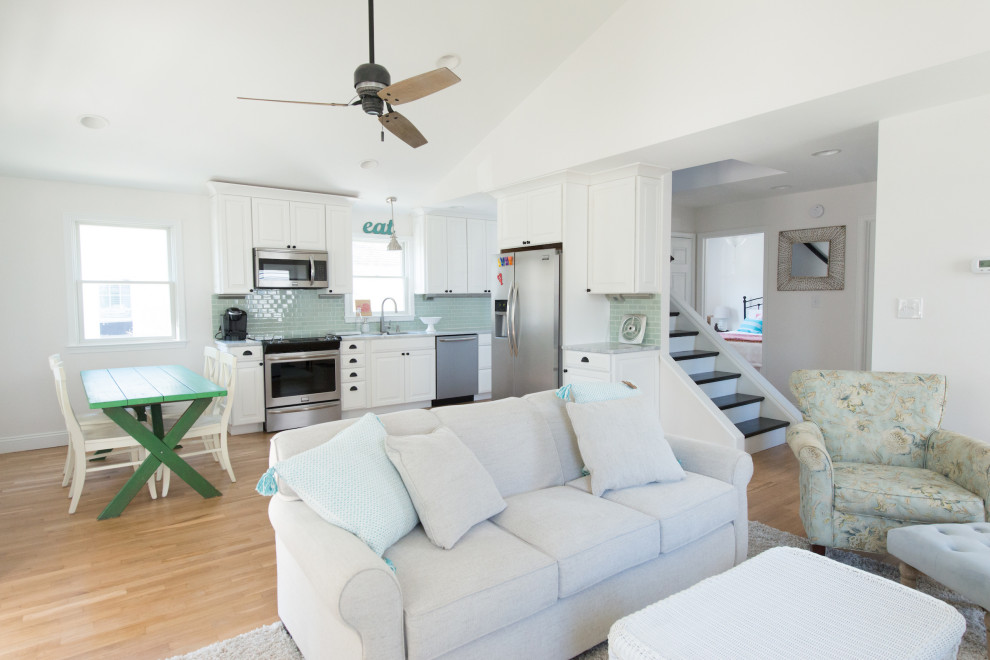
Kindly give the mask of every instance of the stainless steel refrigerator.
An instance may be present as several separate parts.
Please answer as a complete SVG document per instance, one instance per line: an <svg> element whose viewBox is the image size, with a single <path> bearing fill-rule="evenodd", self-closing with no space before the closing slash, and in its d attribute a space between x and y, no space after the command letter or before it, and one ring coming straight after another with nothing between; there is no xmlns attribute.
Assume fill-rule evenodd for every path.
<svg viewBox="0 0 990 660"><path fill-rule="evenodd" d="M492 397L496 399L560 387L560 249L553 248L499 254L497 259L495 285L492 294Z"/></svg>

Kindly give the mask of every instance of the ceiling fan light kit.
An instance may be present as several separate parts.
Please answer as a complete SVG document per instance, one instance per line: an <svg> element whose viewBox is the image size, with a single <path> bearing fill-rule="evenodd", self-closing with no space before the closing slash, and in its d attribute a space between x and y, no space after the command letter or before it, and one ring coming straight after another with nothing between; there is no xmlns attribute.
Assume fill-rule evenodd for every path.
<svg viewBox="0 0 990 660"><path fill-rule="evenodd" d="M360 104L366 114L377 116L382 126L411 147L417 148L427 143L425 138L407 118L392 109L393 104L407 103L442 90L460 81L459 77L447 68L443 67L392 84L390 75L385 67L375 63L374 46L374 15L373 0L368 0L369 18L369 62L359 65L354 73L354 87L359 99L351 103L334 103L284 100L247 97L237 97L237 99L343 107ZM384 129L380 138L384 141Z"/></svg>

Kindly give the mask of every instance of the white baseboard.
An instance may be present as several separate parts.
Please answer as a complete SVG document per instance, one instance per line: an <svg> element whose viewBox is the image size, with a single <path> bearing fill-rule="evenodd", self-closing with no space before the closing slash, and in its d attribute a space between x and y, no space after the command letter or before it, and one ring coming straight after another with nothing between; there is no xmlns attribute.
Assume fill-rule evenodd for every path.
<svg viewBox="0 0 990 660"><path fill-rule="evenodd" d="M62 446L67 446L68 442L68 434L64 431L54 432L30 434L0 438L0 454L39 449Z"/></svg>

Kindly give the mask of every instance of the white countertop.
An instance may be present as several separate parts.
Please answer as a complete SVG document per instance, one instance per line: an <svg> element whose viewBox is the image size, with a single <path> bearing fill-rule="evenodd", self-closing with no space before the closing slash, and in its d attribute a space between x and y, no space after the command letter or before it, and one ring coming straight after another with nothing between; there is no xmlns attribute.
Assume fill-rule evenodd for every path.
<svg viewBox="0 0 990 660"><path fill-rule="evenodd" d="M406 331L396 334L383 335L379 333L368 333L364 334L356 332L352 333L337 333L343 338L378 339L384 339L408 337L435 336L444 336L474 334L488 334L492 331L487 328L480 330L475 329L465 330L439 330L434 333L427 333L424 331Z"/></svg>
<svg viewBox="0 0 990 660"><path fill-rule="evenodd" d="M215 343L221 346L232 347L261 346L261 341L254 339L248 339L244 340L215 340Z"/></svg>
<svg viewBox="0 0 990 660"><path fill-rule="evenodd" d="M661 346L650 344L628 344L616 342L602 342L598 343L594 343L564 346L564 350L570 350L582 352L605 354L613 354L648 351L659 351Z"/></svg>

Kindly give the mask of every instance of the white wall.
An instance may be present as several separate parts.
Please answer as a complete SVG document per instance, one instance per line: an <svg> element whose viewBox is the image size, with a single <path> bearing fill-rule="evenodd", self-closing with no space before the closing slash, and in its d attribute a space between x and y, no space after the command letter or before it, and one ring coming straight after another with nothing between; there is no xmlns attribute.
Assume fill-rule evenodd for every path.
<svg viewBox="0 0 990 660"><path fill-rule="evenodd" d="M876 203L876 184L870 183L789 195L768 199L696 209L698 233L765 231L766 261L764 299L764 351L762 373L776 388L791 398L788 382L791 371L804 368L854 369L863 367L866 266L866 221L874 216ZM776 290L777 243L779 231L832 225L847 225L845 289L838 291L806 292ZM826 209L824 217L815 220L809 217L808 208L821 203Z"/></svg>
<svg viewBox="0 0 990 660"><path fill-rule="evenodd" d="M60 182L0 177L0 225L4 238L4 257L0 261L0 279L5 282L3 295L5 320L0 326L0 343L4 348L4 377L0 383L0 453L66 443L65 428L57 405L52 377L47 364L47 355L60 352L65 363L73 407L81 411L86 408L78 373L83 369L158 364L180 364L199 370L203 346L212 342L211 313L212 275L209 196L181 194ZM64 217L68 214L123 218L181 220L186 345L174 348L114 351L67 348L68 337L66 264L64 257Z"/></svg>
<svg viewBox="0 0 990 660"><path fill-rule="evenodd" d="M728 329L734 330L738 328L743 319L743 296L750 298L763 297L764 287L764 237L761 233L736 236L745 240L737 246L733 246L726 237L706 238L705 243L704 310L699 313L705 318L713 314L717 306L724 305L733 310Z"/></svg>
<svg viewBox="0 0 990 660"><path fill-rule="evenodd" d="M986 202L987 183L990 179L990 121L990 95L886 120L880 122L873 346L873 369L938 373L948 377L948 403L942 426L990 441L986 410L990 395L990 381L984 372L990 362L990 276L969 272L971 258L990 255L990 215ZM895 312L898 297L920 297L924 299L923 320L896 319Z"/></svg>
<svg viewBox="0 0 990 660"><path fill-rule="evenodd" d="M673 203L671 207L671 220L673 232L688 233L695 233L695 208L681 205Z"/></svg>

